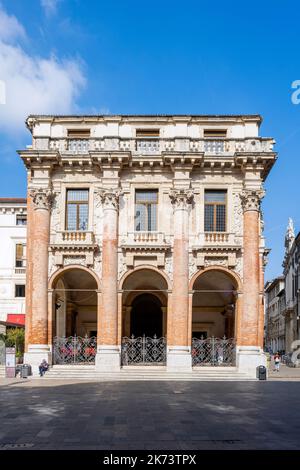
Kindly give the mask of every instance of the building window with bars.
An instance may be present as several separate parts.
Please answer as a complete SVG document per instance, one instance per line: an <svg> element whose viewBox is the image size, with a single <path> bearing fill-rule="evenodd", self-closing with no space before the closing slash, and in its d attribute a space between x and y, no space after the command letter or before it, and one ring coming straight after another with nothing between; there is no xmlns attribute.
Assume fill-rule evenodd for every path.
<svg viewBox="0 0 300 470"><path fill-rule="evenodd" d="M227 191L221 190L205 190L205 201L204 228L205 232L226 232L226 207Z"/></svg>
<svg viewBox="0 0 300 470"><path fill-rule="evenodd" d="M158 194L158 190L137 190L135 194L135 231L157 231L157 216Z"/></svg>
<svg viewBox="0 0 300 470"><path fill-rule="evenodd" d="M66 230L73 231L84 231L88 230L88 209L89 189L67 189L66 216Z"/></svg>
<svg viewBox="0 0 300 470"><path fill-rule="evenodd" d="M24 268L26 267L26 245L24 244L16 244L16 262L15 267Z"/></svg>

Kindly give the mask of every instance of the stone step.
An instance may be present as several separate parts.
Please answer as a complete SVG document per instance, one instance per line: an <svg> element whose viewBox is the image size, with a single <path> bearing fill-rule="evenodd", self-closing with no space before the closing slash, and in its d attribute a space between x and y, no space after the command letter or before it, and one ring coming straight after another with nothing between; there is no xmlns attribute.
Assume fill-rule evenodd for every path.
<svg viewBox="0 0 300 470"><path fill-rule="evenodd" d="M131 367L127 366L122 368L117 372L106 372L109 373L124 373L128 374L132 373L136 374L137 373L149 374L154 373L171 373L164 367L154 366L150 367L136 366ZM82 371L85 373L89 372L98 373L93 365L89 366L81 365L55 365L50 368L49 372L75 372ZM224 374L233 373L239 373L237 367L196 367L198 368L193 368L192 372L175 372L178 373L194 374L201 373L213 373L215 372L219 374L226 373Z"/></svg>
<svg viewBox="0 0 300 470"><path fill-rule="evenodd" d="M45 376L44 379L47 380L60 380L64 381L69 380L83 381L100 382L128 381L185 381L189 382L202 381L252 381L257 380L252 377L238 376L216 377L209 376L195 377L183 377L179 376L173 377L150 377L134 376L130 377L118 376L99 376L95 377L83 376L70 376L66 377L58 376L60 377L52 376Z"/></svg>
<svg viewBox="0 0 300 470"><path fill-rule="evenodd" d="M161 380L165 381L169 380L176 381L184 380L182 381L227 380L254 380L245 373L238 372L236 368L206 368L193 370L192 372L169 372L164 368L159 368L151 367L151 369L146 367L124 368L117 372L108 372L104 373L95 370L94 366L77 366L54 366L45 374L44 378L49 379L57 379L66 380L70 379L81 380L104 381L118 381Z"/></svg>

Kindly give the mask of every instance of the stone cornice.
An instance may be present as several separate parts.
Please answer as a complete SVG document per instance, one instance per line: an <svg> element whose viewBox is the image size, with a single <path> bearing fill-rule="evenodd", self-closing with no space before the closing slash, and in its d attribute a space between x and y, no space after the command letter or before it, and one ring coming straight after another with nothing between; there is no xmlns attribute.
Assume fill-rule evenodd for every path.
<svg viewBox="0 0 300 470"><path fill-rule="evenodd" d="M49 247L49 251L56 252L56 251L61 252L67 252L71 254L73 253L86 252L90 252L90 251L94 252L98 252L100 247L98 245L94 244L87 245L65 244L64 245L60 244L50 244Z"/></svg>
<svg viewBox="0 0 300 470"><path fill-rule="evenodd" d="M70 170L72 171L77 170L90 172L95 167L101 168L106 165L119 165L121 170L124 168L134 168L138 169L147 168L151 169L156 168L172 168L176 165L190 168L191 170L199 168L205 171L226 171L230 172L234 169L241 171L253 169L253 171L259 171L264 181L276 160L276 152L228 152L216 155L197 151L163 151L159 154L147 155L141 155L133 153L129 150L109 151L91 151L81 154L73 154L69 152L62 152L58 150L40 150L28 149L18 151L27 169L43 168L47 168L51 169L63 167L66 171Z"/></svg>
<svg viewBox="0 0 300 470"><path fill-rule="evenodd" d="M225 246L217 244L213 246L195 245L191 247L191 251L196 253L197 252L216 252L220 253L227 252L238 252L242 250L242 246L240 245Z"/></svg>
<svg viewBox="0 0 300 470"><path fill-rule="evenodd" d="M258 114L250 115L234 115L206 115L190 114L184 115L177 114L172 115L168 114L155 115L145 114L143 115L32 115L28 116L26 123L27 127L32 131L35 125L40 122L55 123L63 123L68 124L74 122L82 124L87 123L118 122L145 122L145 121L153 123L174 122L191 122L195 123L208 122L251 122L256 121L259 125L262 121L262 117Z"/></svg>
<svg viewBox="0 0 300 470"><path fill-rule="evenodd" d="M169 251L172 247L168 244L162 245L147 244L141 245L130 245L122 244L121 247L124 252L144 253L165 252Z"/></svg>

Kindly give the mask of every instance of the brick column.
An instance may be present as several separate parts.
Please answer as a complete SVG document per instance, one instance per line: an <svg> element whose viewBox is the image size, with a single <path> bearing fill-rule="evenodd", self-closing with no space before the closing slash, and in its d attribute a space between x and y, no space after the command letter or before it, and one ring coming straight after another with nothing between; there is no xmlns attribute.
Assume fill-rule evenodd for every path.
<svg viewBox="0 0 300 470"><path fill-rule="evenodd" d="M98 344L96 362L97 369L102 370L118 370L120 367L120 348L118 344L118 213L120 192L117 188L112 190L103 190L100 195L103 206L103 229L102 252L102 306L98 324Z"/></svg>
<svg viewBox="0 0 300 470"><path fill-rule="evenodd" d="M46 188L30 189L30 196L33 209L31 218L30 237L30 255L32 268L31 273L31 279L29 297L31 300L31 318L28 335L28 347L25 356L25 361L33 366L33 373L37 373L40 362L45 359L50 363L50 350L48 342L48 252L50 229L50 207L52 194L50 189Z"/></svg>
<svg viewBox="0 0 300 470"><path fill-rule="evenodd" d="M189 208L193 199L193 194L191 190L183 189L175 189L171 191L170 196L174 209L174 235L173 258L173 278L172 301L170 310L168 313L168 323L167 338L168 342L167 363L168 369L182 369L186 370L191 369L191 349L188 338L189 324L188 325L189 315L189 229L188 225L189 213Z"/></svg>
<svg viewBox="0 0 300 470"><path fill-rule="evenodd" d="M240 369L249 373L255 376L257 365L265 365L265 358L259 332L259 327L262 321L260 317L263 313L260 304L261 271L259 247L260 245L260 228L259 219L260 203L264 194L263 190L246 189L241 193L241 197L244 214L243 243L243 306L237 334L238 349L238 365Z"/></svg>

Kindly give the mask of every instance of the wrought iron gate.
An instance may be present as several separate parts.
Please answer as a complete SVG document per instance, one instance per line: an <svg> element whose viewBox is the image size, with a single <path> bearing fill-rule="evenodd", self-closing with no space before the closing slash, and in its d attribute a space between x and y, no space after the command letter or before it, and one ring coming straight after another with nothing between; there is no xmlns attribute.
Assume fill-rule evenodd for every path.
<svg viewBox="0 0 300 470"><path fill-rule="evenodd" d="M192 338L192 362L193 366L231 366L235 365L236 350L235 345L235 339L228 339L224 336L222 339L213 337L205 339L203 338L200 339L196 338Z"/></svg>
<svg viewBox="0 0 300 470"><path fill-rule="evenodd" d="M54 364L92 364L95 362L95 358L97 349L97 338L85 336L86 337L74 336L68 337L54 337L53 348L53 360Z"/></svg>
<svg viewBox="0 0 300 470"><path fill-rule="evenodd" d="M156 335L153 337L145 337L147 336L137 337L132 336L130 337L123 337L122 340L121 353L122 365L166 365L166 338L162 337L157 339Z"/></svg>

